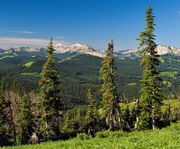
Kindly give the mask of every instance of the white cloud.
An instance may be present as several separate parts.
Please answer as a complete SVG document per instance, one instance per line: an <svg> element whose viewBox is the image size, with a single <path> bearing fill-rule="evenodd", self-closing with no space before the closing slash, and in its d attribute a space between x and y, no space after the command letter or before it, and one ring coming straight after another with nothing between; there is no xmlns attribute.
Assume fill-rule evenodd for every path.
<svg viewBox="0 0 180 149"><path fill-rule="evenodd" d="M2 31L0 32L12 33L25 34L34 34L34 32L30 31L19 31L9 30L7 31Z"/></svg>
<svg viewBox="0 0 180 149"><path fill-rule="evenodd" d="M65 37L63 36L57 36L54 38L59 39L65 39Z"/></svg>
<svg viewBox="0 0 180 149"><path fill-rule="evenodd" d="M21 38L5 37L0 37L0 48L4 48L15 47L19 46L18 47L22 46L37 47L46 47L48 45L49 41L50 40L45 39L35 38ZM53 40L54 43L64 42L62 41Z"/></svg>

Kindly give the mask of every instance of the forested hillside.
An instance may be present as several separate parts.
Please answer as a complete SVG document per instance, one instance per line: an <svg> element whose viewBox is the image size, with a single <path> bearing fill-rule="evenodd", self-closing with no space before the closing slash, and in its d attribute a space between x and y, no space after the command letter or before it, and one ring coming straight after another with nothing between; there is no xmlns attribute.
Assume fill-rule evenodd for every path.
<svg viewBox="0 0 180 149"><path fill-rule="evenodd" d="M61 81L65 84L62 89L64 93L63 95L67 102L71 101L72 104L84 103L86 96L87 89L90 87L94 87L95 92L98 87L100 83L99 78L99 72L102 60L101 58L96 57L82 54L71 58L55 59L55 63L63 79ZM12 80L18 81L17 82L18 87L22 90L31 91L33 90L38 91L38 82L42 66L46 59L45 57L36 57L20 56L15 57L1 57L0 60L1 80L10 88L14 87L13 86ZM118 91L124 101L124 95L130 100L135 99L139 97L139 82L141 78L141 73L142 71L139 64L140 60L139 58L128 57L126 58L116 59L117 74L118 87ZM165 55L161 57L160 73L164 80L164 93L167 95L177 96L180 91L180 57L168 55ZM121 94L123 91L123 95ZM131 94L128 93L131 92Z"/></svg>

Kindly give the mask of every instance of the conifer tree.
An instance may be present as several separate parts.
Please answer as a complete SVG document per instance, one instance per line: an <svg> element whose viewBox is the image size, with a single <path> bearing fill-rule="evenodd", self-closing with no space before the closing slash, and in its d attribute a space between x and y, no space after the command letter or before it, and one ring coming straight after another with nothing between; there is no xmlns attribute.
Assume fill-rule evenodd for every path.
<svg viewBox="0 0 180 149"><path fill-rule="evenodd" d="M103 110L102 117L106 119L106 123L109 127L109 128L113 130L116 129L122 129L122 116L121 111L119 105L119 101L117 93L117 89L115 79L116 73L115 64L115 60L113 54L113 41L111 41L108 46L107 50L105 50L105 56L102 63L102 66L100 70L101 74L101 78L100 79L102 82L100 90L102 98L101 102L101 106Z"/></svg>
<svg viewBox="0 0 180 149"><path fill-rule="evenodd" d="M92 122L98 118L97 108L96 101L91 89L88 89L87 97L88 101L87 114L87 120L88 124L90 122Z"/></svg>
<svg viewBox="0 0 180 149"><path fill-rule="evenodd" d="M79 130L81 126L82 122L82 117L81 110L79 107L76 111L75 115L74 113L74 118L72 119L73 121L73 129L75 130Z"/></svg>
<svg viewBox="0 0 180 149"><path fill-rule="evenodd" d="M0 146L3 146L7 144L8 140L7 136L6 123L6 116L7 118L6 109L6 102L4 98L2 97L0 97Z"/></svg>
<svg viewBox="0 0 180 149"><path fill-rule="evenodd" d="M41 133L42 131L45 136L48 135L54 135L59 133L60 131L60 113L62 110L63 105L62 104L61 99L59 95L60 91L60 83L58 71L56 70L53 57L53 52L55 51L53 45L52 38L49 44L47 50L48 56L47 60L43 66L41 74L41 79L39 83L40 87L40 98L42 110Z"/></svg>
<svg viewBox="0 0 180 149"><path fill-rule="evenodd" d="M141 65L143 69L143 77L141 81L141 87L140 94L141 92L140 103L140 111L139 120L137 125L137 129L149 129L153 128L154 129L158 127L159 122L161 114L160 110L161 104L161 102L163 98L161 92L161 77L160 79L158 68L157 68L160 64L159 56L156 50L156 47L154 31L155 30L154 26L155 26L154 22L154 18L151 7L148 7L146 11L146 26L145 31L140 33L138 40L140 41L139 52L142 57L141 60Z"/></svg>
<svg viewBox="0 0 180 149"><path fill-rule="evenodd" d="M72 120L70 119L69 112L67 112L65 116L64 126L63 127L65 132L70 132L72 129Z"/></svg>
<svg viewBox="0 0 180 149"><path fill-rule="evenodd" d="M13 103L8 99L6 105L7 103L7 123L6 121L8 133L8 138L12 138L13 145L14 144L18 143L17 142L17 137L16 139L17 136L16 129L17 131L16 127L17 129L16 125L16 121L13 119L15 119L14 114L15 110L14 112L12 106Z"/></svg>
<svg viewBox="0 0 180 149"><path fill-rule="evenodd" d="M25 144L28 143L33 132L33 118L31 108L31 102L28 96L25 94L22 98L21 96L20 102L20 106L19 121L20 126L21 130L20 135L19 133L20 140L19 140L21 144Z"/></svg>

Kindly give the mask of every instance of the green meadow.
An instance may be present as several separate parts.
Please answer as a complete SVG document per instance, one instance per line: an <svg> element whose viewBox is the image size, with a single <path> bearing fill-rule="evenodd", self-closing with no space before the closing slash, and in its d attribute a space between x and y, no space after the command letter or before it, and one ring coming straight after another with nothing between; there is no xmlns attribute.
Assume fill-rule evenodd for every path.
<svg viewBox="0 0 180 149"><path fill-rule="evenodd" d="M96 138L91 138L85 134L80 134L75 138L65 141L49 142L33 145L27 145L12 147L6 147L6 149L59 149L156 149L179 149L180 147L180 121L179 123L175 123L168 127L162 129L142 131L138 132L130 132L130 133L119 131L112 132L110 131L105 131L99 132L96 134Z"/></svg>

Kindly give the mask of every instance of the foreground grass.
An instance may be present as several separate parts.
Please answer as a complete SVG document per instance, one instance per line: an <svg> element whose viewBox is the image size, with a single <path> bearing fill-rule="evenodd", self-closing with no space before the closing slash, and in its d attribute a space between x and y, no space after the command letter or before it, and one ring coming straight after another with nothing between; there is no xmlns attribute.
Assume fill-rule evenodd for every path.
<svg viewBox="0 0 180 149"><path fill-rule="evenodd" d="M179 149L180 147L180 123L175 123L168 127L164 128L160 130L149 130L145 131L128 133L119 131L113 132L106 131L98 133L96 138L92 139L91 139L84 135L85 136L82 135L76 138L66 141L51 142L43 143L35 145L27 145L15 147L8 147L9 149L13 148L14 149L122 149L149 149L153 148L174 149Z"/></svg>

